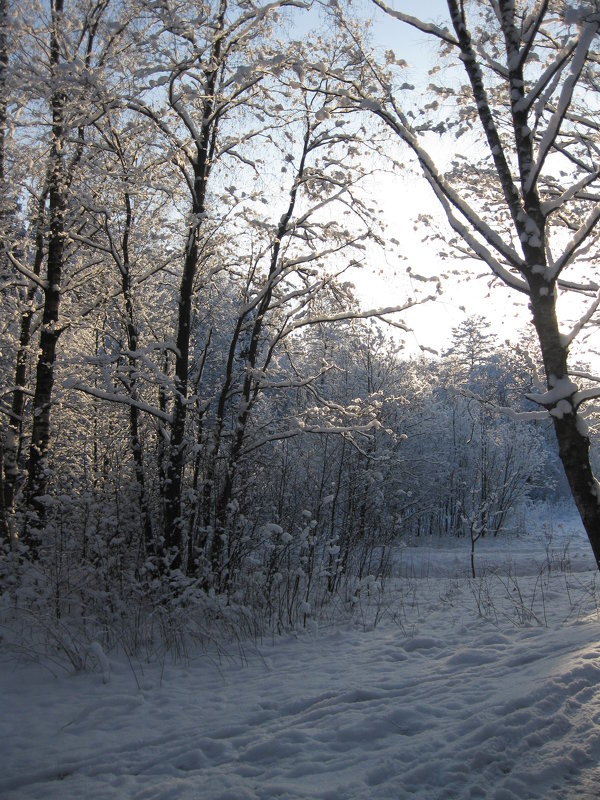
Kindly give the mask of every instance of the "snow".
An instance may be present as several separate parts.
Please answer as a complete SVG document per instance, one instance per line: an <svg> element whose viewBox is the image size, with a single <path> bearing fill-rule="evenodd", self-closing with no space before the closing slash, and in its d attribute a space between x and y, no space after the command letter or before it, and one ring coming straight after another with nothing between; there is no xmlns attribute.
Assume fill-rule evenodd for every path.
<svg viewBox="0 0 600 800"><path fill-rule="evenodd" d="M530 400L543 406L548 407L556 406L576 394L578 390L577 385L567 376L559 378L552 376L550 382L552 388L543 393L527 393L525 396ZM565 413L569 413L572 409L570 403L568 409L563 406L562 409L557 416L561 416Z"/></svg>
<svg viewBox="0 0 600 800"><path fill-rule="evenodd" d="M150 663L103 651L97 643L100 672L54 675L42 665L12 660L5 652L0 662L0 796L5 800L51 799L220 800L257 800L315 798L322 800L493 798L497 800L590 800L600 793L600 593L591 552L580 527L572 516L539 517L530 512L527 535L479 540L475 556L479 577L470 580L470 541L454 539L412 542L403 547L385 593L357 598L353 622L316 626L263 643L232 646L229 655L197 652L180 664L161 658Z"/></svg>
<svg viewBox="0 0 600 800"><path fill-rule="evenodd" d="M556 418L561 419L573 412L573 407L570 402L564 399L560 399L554 408L550 409L549 413Z"/></svg>
<svg viewBox="0 0 600 800"><path fill-rule="evenodd" d="M586 60L589 48L600 27L598 18L590 17L585 27L581 32L571 63L569 73L566 77L561 88L560 95L556 104L556 108L548 125L542 136L538 151L537 161L535 167L530 174L524 188L525 192L529 191L538 177L550 151L558 135L572 101L573 93Z"/></svg>

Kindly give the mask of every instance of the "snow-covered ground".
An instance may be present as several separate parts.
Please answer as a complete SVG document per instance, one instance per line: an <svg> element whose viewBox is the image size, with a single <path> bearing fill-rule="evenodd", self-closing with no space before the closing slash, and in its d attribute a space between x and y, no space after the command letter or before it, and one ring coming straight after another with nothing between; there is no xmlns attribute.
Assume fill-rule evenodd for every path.
<svg viewBox="0 0 600 800"><path fill-rule="evenodd" d="M358 598L353 624L327 626L230 651L229 658L198 654L185 664L128 662L123 656L110 658L110 675L82 674L53 676L43 666L2 659L0 668L0 797L4 800L113 800L259 800L307 798L326 800L493 798L497 800L594 800L600 796L600 590L586 540L574 519L533 521L530 536L477 543L476 559L481 576L471 581L468 543L420 543L402 548L398 569L405 577L390 581L382 596L371 586L370 598Z"/></svg>
<svg viewBox="0 0 600 800"><path fill-rule="evenodd" d="M499 540L489 536L479 539L475 544L475 565L477 573L494 570L517 575L535 575L549 561L554 568L566 568L573 572L591 571L595 569L595 563L589 543L574 509L569 505L548 506L540 504L531 508L523 514L522 527L527 532L516 535L506 535ZM405 542L396 550L394 571L397 575L419 577L447 576L466 577L471 575L470 540L448 537Z"/></svg>

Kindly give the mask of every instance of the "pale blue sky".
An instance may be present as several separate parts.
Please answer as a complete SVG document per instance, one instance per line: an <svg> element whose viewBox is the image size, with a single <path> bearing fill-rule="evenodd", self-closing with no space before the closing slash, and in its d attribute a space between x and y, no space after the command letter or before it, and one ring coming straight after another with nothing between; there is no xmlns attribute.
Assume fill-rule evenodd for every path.
<svg viewBox="0 0 600 800"><path fill-rule="evenodd" d="M366 308L400 305L410 296L432 294L436 284L409 279L405 269L409 265L414 275L436 276L451 273L453 268L464 272L464 262L442 261L438 255L439 243L423 241L428 231L419 225L415 231L415 219L421 214L432 214L444 224L443 215L433 194L426 181L416 173L385 176L377 186L375 193L378 203L384 207L389 237L398 241L399 245L390 244L385 253L374 252L370 264L351 276L362 304ZM414 333L403 338L409 351L418 352L419 346L442 351L448 347L452 330L470 313L489 315L495 330L501 339L512 337L527 323L528 315L526 309L512 306L514 295L505 289L494 290L493 301L486 297L491 276L486 268L473 262L471 272L459 280L454 277L441 280L445 291L435 302L405 313L402 320L414 328ZM370 38L372 46L382 51L393 50L397 58L407 61L406 80L424 91L431 80L428 71L438 62L437 43L433 38L388 16L369 0L357 0L349 7L353 13L371 20ZM444 27L450 27L446 0L388 0L388 4L397 10ZM326 17L323 10L316 6L310 14L294 13L291 37L300 39L308 36L311 28L322 30ZM448 157L447 141L432 134L430 145L439 167L443 170ZM398 142L398 156L402 147ZM474 274L482 276L474 281Z"/></svg>

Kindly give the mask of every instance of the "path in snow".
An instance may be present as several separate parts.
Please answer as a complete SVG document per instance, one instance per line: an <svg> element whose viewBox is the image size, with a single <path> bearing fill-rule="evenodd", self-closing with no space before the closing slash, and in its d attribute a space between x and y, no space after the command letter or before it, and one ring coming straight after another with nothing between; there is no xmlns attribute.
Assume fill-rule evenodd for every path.
<svg viewBox="0 0 600 800"><path fill-rule="evenodd" d="M535 614L549 624L518 626L513 584L442 578L404 582L375 630L352 627L332 629L246 650L246 664L234 659L220 665L203 656L186 666L134 665L136 676L123 660L113 660L110 683L102 684L99 674L53 678L38 667L0 664L0 796L5 800L125 800L259 800L313 798L320 800L373 800L492 798L496 800L595 800L600 794L600 621L593 611L596 599L592 574L559 575L542 586L535 576L516 584L526 600L536 592ZM495 622L478 617L474 595L479 590L494 604Z"/></svg>

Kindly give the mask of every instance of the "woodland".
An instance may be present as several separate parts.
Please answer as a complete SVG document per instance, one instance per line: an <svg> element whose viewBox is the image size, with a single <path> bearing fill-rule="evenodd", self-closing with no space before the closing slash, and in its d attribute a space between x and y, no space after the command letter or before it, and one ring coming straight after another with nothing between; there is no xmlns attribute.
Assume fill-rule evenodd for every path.
<svg viewBox="0 0 600 800"><path fill-rule="evenodd" d="M594 364L600 288L598 245L600 214L600 9L596 0L447 0L443 19L419 18L383 3L222 0L0 0L0 592L4 624L34 630L49 642L86 640L136 651L155 638L177 647L176 637L266 633L304 626L332 602L350 607L358 586L391 574L398 543L423 537L464 537L471 542L521 532L531 503L562 498L574 502L600 565L600 496L594 472L598 385ZM445 284L475 269L527 299L533 322L517 341L497 341L481 308L470 308L439 355L405 356L406 312L441 295ZM413 222L445 259L447 274L428 276L428 264L411 264L413 289L375 310L362 307L352 277L403 253L401 225L384 224L376 177L425 177L444 220L433 215ZM401 43L407 31L429 41L438 65L423 75L405 60ZM376 15L398 30L398 49L382 51L365 22ZM73 660L87 658L74 644Z"/></svg>

